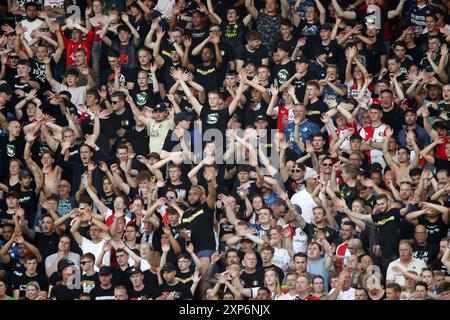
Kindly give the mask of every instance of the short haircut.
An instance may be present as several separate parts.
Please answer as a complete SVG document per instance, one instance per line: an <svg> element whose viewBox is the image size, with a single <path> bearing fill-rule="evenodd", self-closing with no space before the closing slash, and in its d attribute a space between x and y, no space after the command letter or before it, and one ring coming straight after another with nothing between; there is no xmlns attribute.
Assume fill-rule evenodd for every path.
<svg viewBox="0 0 450 320"><path fill-rule="evenodd" d="M293 257L293 260L296 260L294 259L298 257L301 258L305 258L307 261L308 257L307 254L303 252L297 252L299 253L295 253Z"/></svg>
<svg viewBox="0 0 450 320"><path fill-rule="evenodd" d="M246 40L249 41L259 40L260 38L260 36L258 32L254 30L251 30L247 32L245 36Z"/></svg>
<svg viewBox="0 0 450 320"><path fill-rule="evenodd" d="M376 201L384 199L387 201L388 201L388 197L384 194L380 194L376 196Z"/></svg>
<svg viewBox="0 0 450 320"><path fill-rule="evenodd" d="M309 80L306 84L306 86L313 86L318 90L320 90L320 85L318 81L316 80Z"/></svg>
<svg viewBox="0 0 450 320"><path fill-rule="evenodd" d="M394 283L390 283L386 285L386 289L387 288L391 289L398 293L401 293L402 292L402 288L401 287L398 283L392 282Z"/></svg>
<svg viewBox="0 0 450 320"><path fill-rule="evenodd" d="M88 252L88 253L83 254L80 259L80 260L87 259L95 262L95 257L92 253Z"/></svg>

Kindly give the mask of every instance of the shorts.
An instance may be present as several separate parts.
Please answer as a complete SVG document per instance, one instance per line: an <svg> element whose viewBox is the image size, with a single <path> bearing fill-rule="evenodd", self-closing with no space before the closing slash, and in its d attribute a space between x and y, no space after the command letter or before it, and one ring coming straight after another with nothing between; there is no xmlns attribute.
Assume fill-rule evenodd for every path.
<svg viewBox="0 0 450 320"><path fill-rule="evenodd" d="M199 257L197 258L207 257L209 258L214 254L215 250L200 250L202 251L196 252L196 255Z"/></svg>

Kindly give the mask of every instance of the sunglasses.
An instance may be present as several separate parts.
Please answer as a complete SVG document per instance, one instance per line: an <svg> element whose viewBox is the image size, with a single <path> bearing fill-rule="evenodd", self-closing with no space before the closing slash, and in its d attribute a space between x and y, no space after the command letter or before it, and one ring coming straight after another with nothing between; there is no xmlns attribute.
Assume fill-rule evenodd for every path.
<svg viewBox="0 0 450 320"><path fill-rule="evenodd" d="M332 166L332 164L330 163L323 163L323 166Z"/></svg>
<svg viewBox="0 0 450 320"><path fill-rule="evenodd" d="M295 173L299 173L303 171L300 169L292 169L291 172L293 173L297 172Z"/></svg>
<svg viewBox="0 0 450 320"><path fill-rule="evenodd" d="M112 104L116 104L120 102L121 101L111 101Z"/></svg>
<svg viewBox="0 0 450 320"><path fill-rule="evenodd" d="M85 265L87 263L91 263L91 261L81 261L80 263L81 265Z"/></svg>
<svg viewBox="0 0 450 320"><path fill-rule="evenodd" d="M10 59L19 59L19 57L17 56L9 56Z"/></svg>

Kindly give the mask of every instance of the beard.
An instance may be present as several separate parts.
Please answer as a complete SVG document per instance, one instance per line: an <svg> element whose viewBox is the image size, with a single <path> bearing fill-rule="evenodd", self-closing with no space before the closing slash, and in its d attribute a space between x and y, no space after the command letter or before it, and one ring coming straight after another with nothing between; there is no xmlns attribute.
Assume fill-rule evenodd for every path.
<svg viewBox="0 0 450 320"><path fill-rule="evenodd" d="M198 207L203 203L199 200L198 200L194 202L189 202L189 204L193 207Z"/></svg>

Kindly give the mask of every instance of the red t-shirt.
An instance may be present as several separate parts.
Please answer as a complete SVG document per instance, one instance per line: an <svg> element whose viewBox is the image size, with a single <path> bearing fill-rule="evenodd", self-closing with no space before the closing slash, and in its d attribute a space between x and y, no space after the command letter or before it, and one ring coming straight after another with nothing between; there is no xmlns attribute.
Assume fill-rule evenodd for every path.
<svg viewBox="0 0 450 320"><path fill-rule="evenodd" d="M86 51L86 64L89 65L90 58L91 54L91 50L93 45L94 33L91 29L86 36L86 40L81 40L77 42L72 42L74 41L70 39L64 36L63 35L64 44L66 51L66 67L68 67L74 64L75 64L75 62L73 56L74 51L79 48L84 48Z"/></svg>

